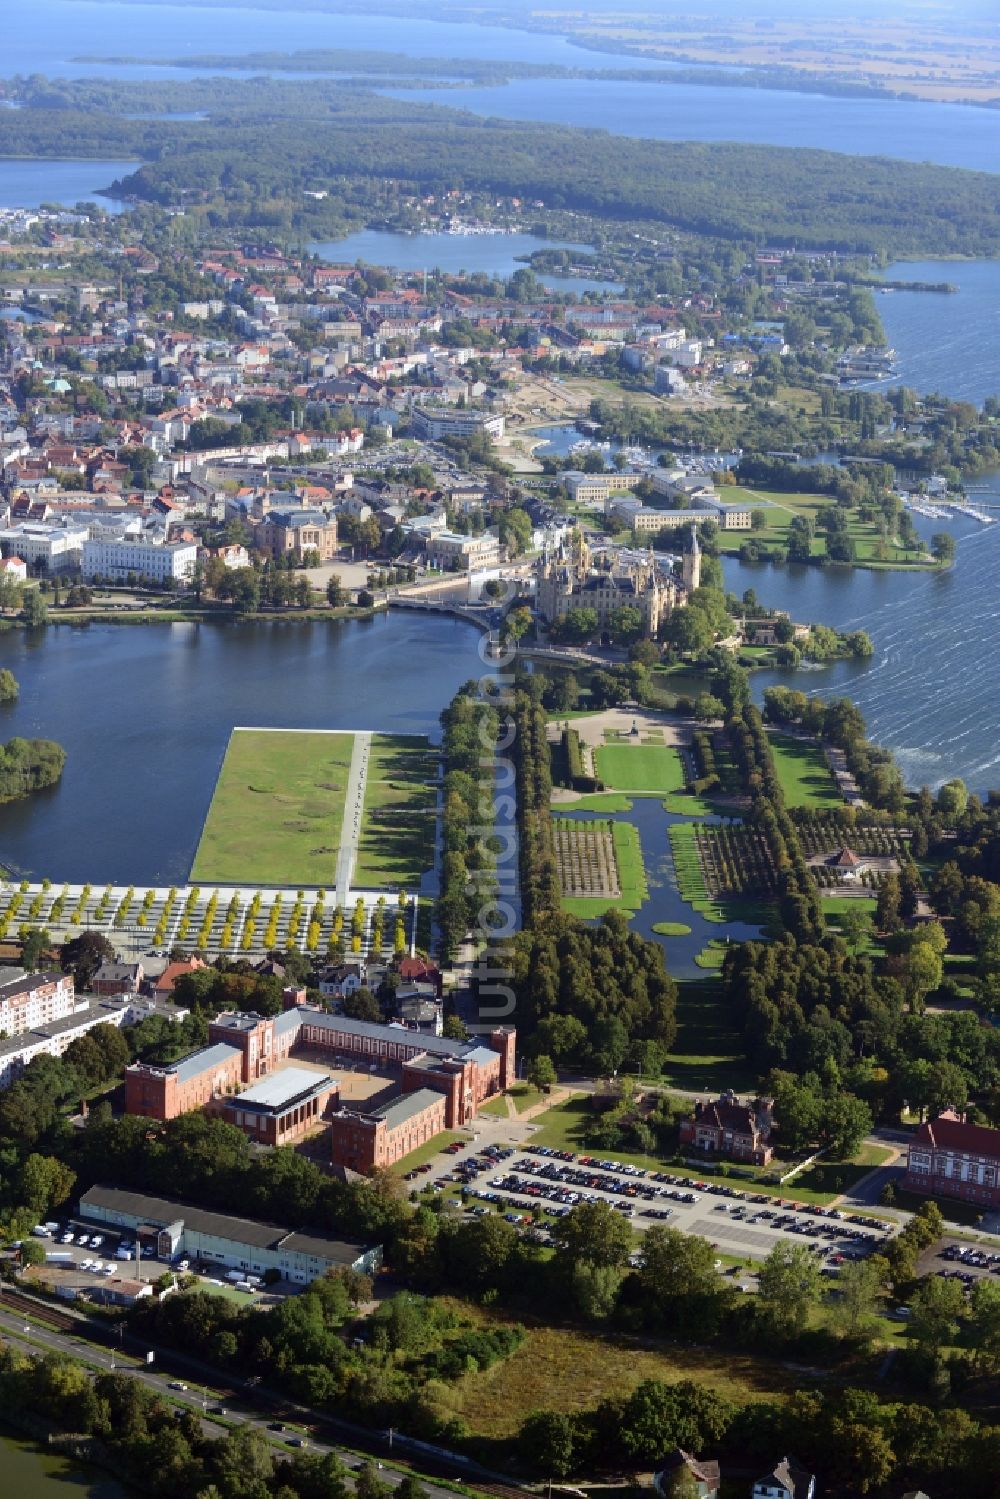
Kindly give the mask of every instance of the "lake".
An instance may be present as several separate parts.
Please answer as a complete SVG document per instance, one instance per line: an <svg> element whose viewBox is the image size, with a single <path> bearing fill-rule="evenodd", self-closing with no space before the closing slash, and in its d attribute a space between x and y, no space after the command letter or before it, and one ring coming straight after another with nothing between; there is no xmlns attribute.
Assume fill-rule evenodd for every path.
<svg viewBox="0 0 1000 1499"><path fill-rule="evenodd" d="M82 1468L68 1460L12 1436L0 1432L0 1472L4 1493L12 1499L125 1499L125 1490L111 1477Z"/></svg>
<svg viewBox="0 0 1000 1499"><path fill-rule="evenodd" d="M0 665L11 668L22 686L18 704L0 708L0 736L48 737L65 744L69 753L61 784L32 798L0 806L0 860L6 867L73 880L172 883L186 880L231 730L235 725L382 730L439 737L439 715L465 680L485 673L478 654L480 631L454 619L393 610L370 620L302 623L59 626L30 635L18 630L0 635Z"/></svg>
<svg viewBox="0 0 1000 1499"><path fill-rule="evenodd" d="M935 786L957 774L979 793L1000 785L1000 737L998 733L998 652L1000 648L1000 611L996 583L1000 559L1000 522L986 527L964 516L947 523L914 517L923 536L947 526L959 543L954 567L943 572L913 574L799 566L746 565L734 559L724 559L726 587L740 593L752 586L766 605L789 610L796 621L821 621L843 630L866 629L873 639L876 654L870 662L838 662L816 670L754 672L751 683L758 702L766 686L778 683L823 696L850 695L864 713L871 739L894 750L908 784ZM1000 505L1000 478L994 476L976 486L982 497Z"/></svg>
<svg viewBox="0 0 1000 1499"><path fill-rule="evenodd" d="M605 128L618 134L666 139L748 142L880 155L995 171L1000 160L1000 112L955 105L818 95L714 85L553 79L465 89L453 92L401 91L398 96L461 107L483 115ZM182 77L206 70L170 70L147 64L125 67L73 61L80 56L121 55L167 59L206 51L237 56L254 50L338 47L394 51L414 56L554 63L588 69L621 66L669 75L671 66L655 60L593 52L557 36L468 23L455 24L416 18L196 6L97 4L74 0L41 0L33 6L10 5L4 19L4 72L55 76Z"/></svg>
<svg viewBox="0 0 1000 1499"><path fill-rule="evenodd" d="M313 253L332 263L351 264L359 260L369 264L416 272L438 269L451 274L481 272L494 277L507 277L526 266L517 259L545 249L558 250L563 249L582 254L593 253L592 246L547 239L527 233L484 235L453 235L445 233L407 234L367 229L336 241L315 242L308 247ZM583 291L605 283L553 276L540 278L547 284L559 281L559 289Z"/></svg>
<svg viewBox="0 0 1000 1499"><path fill-rule="evenodd" d="M386 89L395 98L447 104L489 117L604 129L618 135L674 141L741 142L880 156L995 172L1000 164L1000 111L962 106L864 98L848 98L730 86L557 78L536 82L529 80L466 88L442 96L417 89ZM614 65L595 60L591 66Z"/></svg>
<svg viewBox="0 0 1000 1499"><path fill-rule="evenodd" d="M113 181L137 170L140 162L116 160L19 160L0 157L0 208L24 207L35 208L44 203L55 203L69 207L83 201L96 201L107 213L119 213L126 205L110 198L100 196L100 189L108 187Z"/></svg>
<svg viewBox="0 0 1000 1499"><path fill-rule="evenodd" d="M1000 394L1000 261L954 261L905 262L888 268L886 279L932 282L949 282L958 287L956 295L898 291L876 297L877 305L889 343L897 350L897 373L872 389L904 384L921 393L938 392L980 404L987 396Z"/></svg>

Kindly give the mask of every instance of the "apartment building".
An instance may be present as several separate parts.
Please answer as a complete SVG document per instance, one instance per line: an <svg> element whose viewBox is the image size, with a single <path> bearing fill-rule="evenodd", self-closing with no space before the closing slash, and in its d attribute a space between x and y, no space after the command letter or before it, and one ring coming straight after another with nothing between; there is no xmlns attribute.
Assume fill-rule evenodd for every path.
<svg viewBox="0 0 1000 1499"><path fill-rule="evenodd" d="M14 1037L72 1014L75 1007L75 991L73 978L56 970L30 973L18 967L2 967L0 971L0 1030L8 1037Z"/></svg>

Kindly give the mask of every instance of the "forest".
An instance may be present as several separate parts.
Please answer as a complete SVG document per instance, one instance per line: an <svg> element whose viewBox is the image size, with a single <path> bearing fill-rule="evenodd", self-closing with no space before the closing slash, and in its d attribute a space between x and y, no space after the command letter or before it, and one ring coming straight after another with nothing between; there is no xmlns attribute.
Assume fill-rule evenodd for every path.
<svg viewBox="0 0 1000 1499"><path fill-rule="evenodd" d="M164 84L78 84L31 79L21 86L26 107L9 113L3 121L4 153L14 156L61 156L70 137L79 156L136 156L147 163L118 185L118 192L164 205L212 205L231 221L248 225L271 221L263 201L281 205L291 228L328 209L301 199L304 189L366 189L374 200L387 179L436 193L453 188L488 191L619 221L653 223L714 240L832 247L844 251L992 255L1000 250L1000 182L990 174L818 151L743 145L645 141L558 126L502 122L428 105L391 100L340 81L257 80L252 91L226 79ZM211 120L149 119L150 112L197 108L196 99L213 109ZM126 119L129 101L148 118Z"/></svg>

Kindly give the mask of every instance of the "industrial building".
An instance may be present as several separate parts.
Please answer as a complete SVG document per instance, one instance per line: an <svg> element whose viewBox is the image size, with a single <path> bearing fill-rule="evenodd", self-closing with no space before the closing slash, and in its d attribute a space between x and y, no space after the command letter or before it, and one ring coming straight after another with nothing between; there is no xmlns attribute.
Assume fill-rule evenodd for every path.
<svg viewBox="0 0 1000 1499"><path fill-rule="evenodd" d="M351 1268L371 1275L380 1267L383 1247L341 1240L321 1232L296 1232L280 1226L210 1211L176 1201L100 1184L81 1195L78 1216L85 1223L129 1232L134 1236L142 1254L168 1261L180 1256L209 1265L260 1276L277 1269L282 1279L304 1286L329 1270Z"/></svg>

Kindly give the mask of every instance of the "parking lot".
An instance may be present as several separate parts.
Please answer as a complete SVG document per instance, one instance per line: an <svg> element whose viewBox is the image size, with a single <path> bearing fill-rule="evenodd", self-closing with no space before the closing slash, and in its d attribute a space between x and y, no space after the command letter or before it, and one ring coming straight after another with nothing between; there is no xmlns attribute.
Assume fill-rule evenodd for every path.
<svg viewBox="0 0 1000 1499"><path fill-rule="evenodd" d="M768 1196L721 1183L707 1183L699 1179L540 1146L491 1144L479 1147L455 1143L442 1157L448 1168L435 1161L406 1174L417 1190L460 1192L466 1211L476 1215L495 1210L545 1242L552 1220L566 1215L577 1203L603 1200L628 1220L639 1234L658 1221L705 1238L720 1252L735 1257L762 1259L780 1242L803 1242L831 1268L872 1252L894 1232L894 1226L872 1217Z"/></svg>
<svg viewBox="0 0 1000 1499"><path fill-rule="evenodd" d="M224 1288L230 1294L237 1295L236 1282L228 1278L224 1266L192 1263L187 1257L179 1256L169 1263L144 1250L136 1261L136 1234L69 1220L41 1225L51 1230L48 1237L37 1235L46 1252L46 1262L29 1272L35 1277L48 1281L58 1293L72 1299L74 1294L97 1292L101 1285L114 1279L154 1281L169 1270L178 1275L192 1274L197 1276L203 1288L208 1290ZM259 1283L242 1293L262 1302L283 1291L281 1287L268 1287L266 1293Z"/></svg>
<svg viewBox="0 0 1000 1499"><path fill-rule="evenodd" d="M925 1251L918 1260L917 1273L922 1276L932 1274L943 1279L954 1279L961 1283L967 1293L978 1280L1000 1277L1000 1253L979 1245L969 1244L953 1239L944 1239Z"/></svg>

